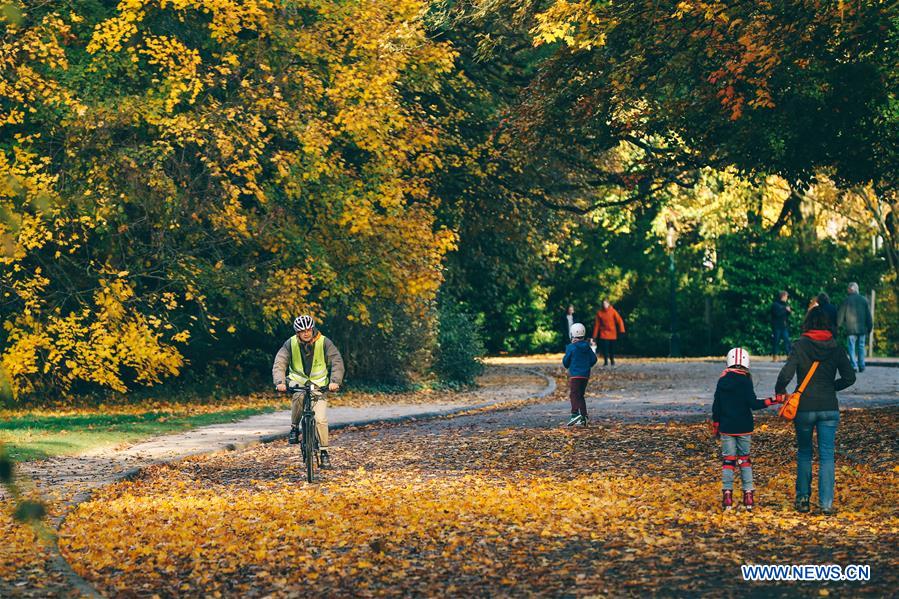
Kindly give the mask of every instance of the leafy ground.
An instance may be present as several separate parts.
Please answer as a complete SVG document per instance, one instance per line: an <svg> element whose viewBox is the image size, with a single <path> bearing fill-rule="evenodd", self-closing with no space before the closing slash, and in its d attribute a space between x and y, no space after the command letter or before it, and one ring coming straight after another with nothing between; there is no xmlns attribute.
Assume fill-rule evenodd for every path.
<svg viewBox="0 0 899 599"><path fill-rule="evenodd" d="M0 589L11 594L17 589L28 587L40 589L49 583L46 576L46 565L49 555L44 545L39 541L36 531L29 525L17 522L12 517L10 504L4 504L2 513L0 513L0 534L3 540L4 549L0 554L0 577L5 583L0 583Z"/></svg>
<svg viewBox="0 0 899 599"><path fill-rule="evenodd" d="M220 421L240 418L254 413L287 407L282 398L267 394L247 397L234 396L227 399L183 397L166 401L145 399L134 403L112 401L100 406L86 401L76 405L61 404L50 409L28 408L0 411L0 438L7 441L5 449L10 449L18 460L96 448L103 445L115 445L149 436ZM15 500L3 500L0 492L0 536L11 543L0 543L0 596L59 596L78 595L71 588L71 582L50 559L54 556L52 530L39 526L40 536L28 525L17 522L12 516ZM542 386L540 378L520 370L490 367L480 379L478 388L463 390L421 388L413 391L393 393L353 390L332 397L331 405L356 407L395 403L416 404L481 403L487 399L518 398L522 390ZM42 499L55 517L63 513L74 492L82 489L83 485L50 486ZM37 498L33 486L20 478L19 486L27 498Z"/></svg>
<svg viewBox="0 0 899 599"><path fill-rule="evenodd" d="M560 404L542 404L422 423L362 428L337 434L334 444L335 466L318 485L305 484L296 448L280 443L150 469L141 479L105 488L66 519L59 545L76 570L108 595L384 595L616 595L707 593L889 595L899 586L897 560L899 485L899 409L845 410L838 435L837 517L792 512L794 455L792 430L782 422L763 416L753 441L759 506L755 512L720 513L717 447L701 422L655 422L607 419L576 430L560 427ZM807 563L870 564L873 578L869 583L744 583L738 566L747 563Z"/></svg>

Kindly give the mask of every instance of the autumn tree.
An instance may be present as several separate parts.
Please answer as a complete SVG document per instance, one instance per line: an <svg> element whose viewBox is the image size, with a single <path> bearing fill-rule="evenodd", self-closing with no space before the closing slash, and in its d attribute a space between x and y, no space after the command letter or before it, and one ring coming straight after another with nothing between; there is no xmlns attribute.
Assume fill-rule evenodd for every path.
<svg viewBox="0 0 899 599"><path fill-rule="evenodd" d="M114 5L78 1L64 5L19 3L3 25L0 94L0 208L3 370L14 395L97 385L122 390L130 382L147 383L205 365L222 375L251 364L243 350L261 348L267 360L273 333L280 335L290 316L302 311L390 331L395 316L430 318L430 305L441 282L441 258L455 243L454 233L435 225L431 177L440 166L441 124L417 98L453 69L454 53L449 44L430 41L420 20L423 2L293 2L210 0L127 0Z"/></svg>
<svg viewBox="0 0 899 599"><path fill-rule="evenodd" d="M553 248L571 226L561 214L522 198L520 182L528 175L520 170L524 162L517 146L510 144L509 131L504 125L522 90L533 81L543 50L533 46L530 35L499 15L472 19L468 2L432 2L426 21L434 39L450 42L458 55L456 76L446 79L442 88L428 98L449 121L443 163L434 190L442 199L438 215L441 222L458 233L457 248L446 255L446 280L441 290L442 302L450 306L460 304L483 331L488 351L528 351L534 347L534 330L547 320L546 296L540 287L552 271Z"/></svg>
<svg viewBox="0 0 899 599"><path fill-rule="evenodd" d="M553 49L539 67L538 79L523 91L514 122L516 143L526 144L533 157L530 171L544 174L531 190L547 191L546 198L563 209L583 211L619 200L609 186L638 191L625 200L643 201L670 184L690 187L704 166L722 169L733 165L745 174L781 175L793 188L771 230L777 233L789 220L800 221L802 196L821 172L845 187L873 184L894 215L897 208L890 191L895 187L899 129L894 96L897 73L897 26L889 2L835 3L801 2L751 3L715 2L639 2L635 3L511 1L499 4L532 34L534 44ZM475 3L472 15L499 14L497 3ZM622 151L632 157L622 165L618 159Z"/></svg>

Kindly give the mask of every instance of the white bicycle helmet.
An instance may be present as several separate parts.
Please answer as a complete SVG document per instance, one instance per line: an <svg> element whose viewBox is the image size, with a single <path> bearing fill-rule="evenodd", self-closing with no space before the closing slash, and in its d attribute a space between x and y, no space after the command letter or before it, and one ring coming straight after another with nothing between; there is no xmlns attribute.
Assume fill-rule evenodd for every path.
<svg viewBox="0 0 899 599"><path fill-rule="evenodd" d="M305 330L311 329L315 327L315 323L313 318L308 315L301 315L296 318L293 322L293 327L296 333Z"/></svg>
<svg viewBox="0 0 899 599"><path fill-rule="evenodd" d="M749 370L750 364L750 357L748 353L745 349L737 347L730 350L727 355L727 367L741 366Z"/></svg>
<svg viewBox="0 0 899 599"><path fill-rule="evenodd" d="M582 338L586 336L586 331L585 326L581 323L574 323L570 329L570 336L572 339L577 338Z"/></svg>

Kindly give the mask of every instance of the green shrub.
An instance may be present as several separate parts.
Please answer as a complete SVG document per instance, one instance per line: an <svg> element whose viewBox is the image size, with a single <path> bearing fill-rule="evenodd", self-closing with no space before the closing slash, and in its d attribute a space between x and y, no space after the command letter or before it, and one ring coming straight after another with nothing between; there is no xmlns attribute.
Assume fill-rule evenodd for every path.
<svg viewBox="0 0 899 599"><path fill-rule="evenodd" d="M481 329L475 319L454 304L444 303L439 310L438 339L432 369L441 381L450 385L455 384L470 385L474 384L476 377L482 373L484 368L481 359L485 352Z"/></svg>
<svg viewBox="0 0 899 599"><path fill-rule="evenodd" d="M322 332L335 342L344 359L347 379L354 384L405 389L428 374L432 352L436 342L434 332L436 325L433 310L417 315L410 314L404 307L391 302L373 302L371 310L371 324L363 324L357 319L351 320L339 312L322 323Z"/></svg>

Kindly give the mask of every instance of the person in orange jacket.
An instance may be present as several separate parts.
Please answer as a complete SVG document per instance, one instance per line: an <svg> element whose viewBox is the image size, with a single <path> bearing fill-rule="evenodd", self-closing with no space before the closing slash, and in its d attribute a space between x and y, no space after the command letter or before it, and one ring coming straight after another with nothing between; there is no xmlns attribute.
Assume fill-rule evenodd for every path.
<svg viewBox="0 0 899 599"><path fill-rule="evenodd" d="M593 332L593 340L599 340L600 349L604 360L604 366L611 364L613 367L615 364L615 358L614 354L615 344L619 334L623 334L625 331L624 323L620 315L606 298L602 303L602 307L596 314Z"/></svg>

